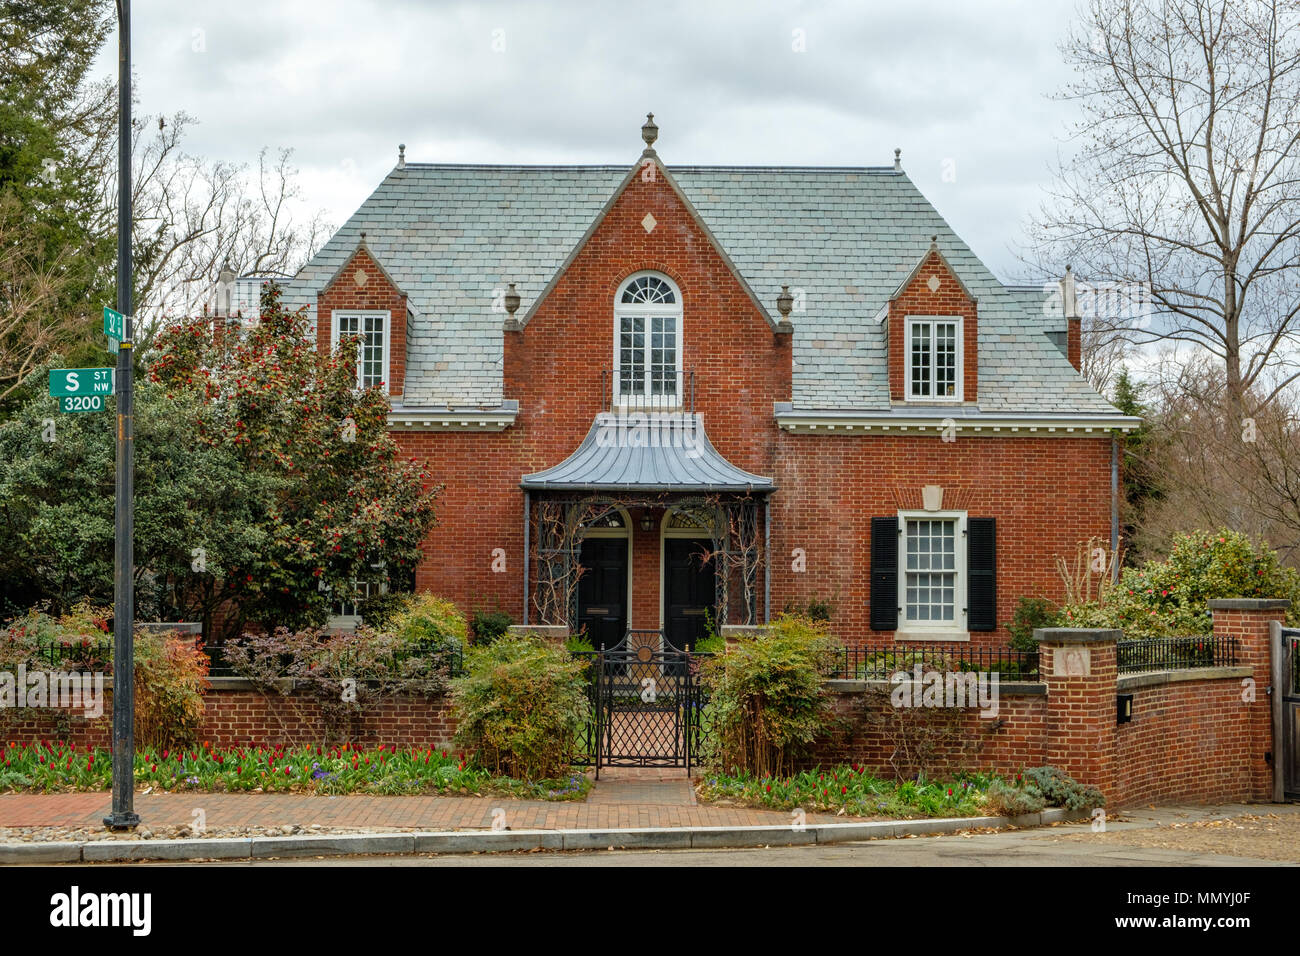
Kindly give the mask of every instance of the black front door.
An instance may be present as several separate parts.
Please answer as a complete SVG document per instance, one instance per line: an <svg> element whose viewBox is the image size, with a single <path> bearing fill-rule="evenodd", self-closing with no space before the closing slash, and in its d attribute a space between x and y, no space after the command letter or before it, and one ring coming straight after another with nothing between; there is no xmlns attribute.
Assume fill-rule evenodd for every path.
<svg viewBox="0 0 1300 956"><path fill-rule="evenodd" d="M588 638L596 650L617 645L624 637L627 627L626 601L628 584L627 575L628 541L623 538L587 538L582 542L579 560L584 570L578 582L578 629L585 626Z"/></svg>
<svg viewBox="0 0 1300 956"><path fill-rule="evenodd" d="M665 638L672 647L679 650L689 649L706 636L706 612L716 616L716 587L713 559L701 563L701 556L711 549L711 540L664 538L665 621Z"/></svg>

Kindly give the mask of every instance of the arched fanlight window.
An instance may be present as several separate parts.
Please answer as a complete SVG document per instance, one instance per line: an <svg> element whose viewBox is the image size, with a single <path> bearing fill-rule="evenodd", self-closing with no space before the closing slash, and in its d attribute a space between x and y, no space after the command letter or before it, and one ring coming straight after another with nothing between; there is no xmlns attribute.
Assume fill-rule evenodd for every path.
<svg viewBox="0 0 1300 956"><path fill-rule="evenodd" d="M641 273L628 278L620 287L615 299L615 366L616 400L621 403L670 407L679 405L681 400L681 331L682 305L679 291L669 278L653 273Z"/></svg>
<svg viewBox="0 0 1300 956"><path fill-rule="evenodd" d="M622 304L648 303L670 305L675 304L677 300L673 288L663 279L654 275L646 275L635 278L625 286L620 300Z"/></svg>
<svg viewBox="0 0 1300 956"><path fill-rule="evenodd" d="M710 529L709 523L700 515L692 511L680 510L669 511L665 525L666 530L697 530L706 531Z"/></svg>

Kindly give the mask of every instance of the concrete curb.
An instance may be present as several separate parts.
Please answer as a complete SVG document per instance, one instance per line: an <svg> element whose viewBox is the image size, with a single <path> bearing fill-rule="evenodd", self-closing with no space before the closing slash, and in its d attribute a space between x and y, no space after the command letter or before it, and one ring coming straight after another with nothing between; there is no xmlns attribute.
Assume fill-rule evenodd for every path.
<svg viewBox="0 0 1300 956"><path fill-rule="evenodd" d="M455 831L213 839L63 842L0 844L0 865L212 859L225 860L426 853L447 854L548 850L736 848L826 844L915 836L943 835L978 828L1030 827L1089 819L1090 813L1057 808L1019 817L975 817L785 826L541 830Z"/></svg>

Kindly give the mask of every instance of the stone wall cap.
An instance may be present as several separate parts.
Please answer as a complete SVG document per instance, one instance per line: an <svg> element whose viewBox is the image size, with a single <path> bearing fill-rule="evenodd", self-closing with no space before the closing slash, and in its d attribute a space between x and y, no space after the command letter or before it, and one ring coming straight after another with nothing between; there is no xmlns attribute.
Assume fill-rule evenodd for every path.
<svg viewBox="0 0 1300 956"><path fill-rule="evenodd" d="M1211 610L1245 610L1249 611L1286 610L1291 607L1291 600L1282 598L1232 598L1228 599L1212 599L1207 602Z"/></svg>
<svg viewBox="0 0 1300 956"><path fill-rule="evenodd" d="M1051 627L1053 628L1035 628L1033 634L1040 643L1061 644L1104 643L1122 639L1124 633L1119 629L1085 628Z"/></svg>

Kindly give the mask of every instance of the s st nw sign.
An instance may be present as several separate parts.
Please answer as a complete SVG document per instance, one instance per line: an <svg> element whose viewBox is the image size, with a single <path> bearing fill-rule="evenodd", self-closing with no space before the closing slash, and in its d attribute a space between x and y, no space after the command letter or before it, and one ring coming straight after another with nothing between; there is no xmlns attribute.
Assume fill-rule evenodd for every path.
<svg viewBox="0 0 1300 956"><path fill-rule="evenodd" d="M115 382L115 370L111 368L90 368L88 369L51 369L49 373L49 396L60 398L76 396L106 396L114 394Z"/></svg>

